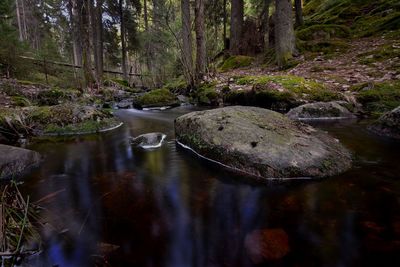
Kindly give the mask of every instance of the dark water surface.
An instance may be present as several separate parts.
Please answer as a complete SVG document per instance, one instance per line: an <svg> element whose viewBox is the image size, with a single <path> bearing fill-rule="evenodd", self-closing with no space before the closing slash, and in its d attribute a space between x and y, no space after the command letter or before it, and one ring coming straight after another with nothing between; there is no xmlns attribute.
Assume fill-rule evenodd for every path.
<svg viewBox="0 0 400 267"><path fill-rule="evenodd" d="M159 112L128 110L116 112L126 124L116 130L98 135L72 138L60 142L52 141L33 144L30 148L40 152L46 157L41 167L25 179L23 190L34 200L42 199L41 204L46 210L42 213L50 224L42 230L48 244L41 256L30 258L28 266L93 266L97 262L99 267L107 262L111 266L157 266L180 267L227 266L260 266L400 266L400 143L375 136L367 132L363 123L353 122L332 122L315 125L328 131L343 142L355 155L355 163L353 169L343 175L323 180L291 183L260 183L241 177L197 157L174 143L173 118L194 109L189 107ZM254 231L267 229L286 233L289 242L273 240L272 251L287 255L275 257L266 256L260 260L249 257L249 247L245 245L246 236ZM167 141L160 149L146 150L131 147L127 137L155 131L167 134Z"/></svg>

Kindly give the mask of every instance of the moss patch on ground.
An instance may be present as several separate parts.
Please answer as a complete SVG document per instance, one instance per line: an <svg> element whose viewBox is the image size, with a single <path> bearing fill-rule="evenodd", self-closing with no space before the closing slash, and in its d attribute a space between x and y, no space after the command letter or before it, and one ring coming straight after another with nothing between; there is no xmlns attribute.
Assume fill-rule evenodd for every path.
<svg viewBox="0 0 400 267"><path fill-rule="evenodd" d="M376 62L380 62L389 59L397 57L400 57L400 43L396 44L391 44L385 45L377 49L358 55L359 61L359 62L363 64L368 65L372 64Z"/></svg>
<svg viewBox="0 0 400 267"><path fill-rule="evenodd" d="M349 27L343 25L329 24L320 24L316 25L311 25L311 26L299 29L296 33L297 37L302 40L308 40L323 39L327 40L333 38L346 38L350 37L351 33L351 31Z"/></svg>
<svg viewBox="0 0 400 267"><path fill-rule="evenodd" d="M230 70L239 68L243 67L247 67L251 65L254 59L253 57L238 55L236 56L231 56L225 60L219 68L219 71L224 72Z"/></svg>
<svg viewBox="0 0 400 267"><path fill-rule="evenodd" d="M164 89L156 89L146 93L144 95L140 96L134 100L134 105L137 107L141 108L152 107L171 106L175 106L179 105L179 101L176 96L167 89L163 88Z"/></svg>
<svg viewBox="0 0 400 267"><path fill-rule="evenodd" d="M362 104L364 110L372 115L377 116L389 111L399 106L400 106L400 81L392 81L394 82L372 83L365 83L356 85L351 88L356 94L357 101Z"/></svg>

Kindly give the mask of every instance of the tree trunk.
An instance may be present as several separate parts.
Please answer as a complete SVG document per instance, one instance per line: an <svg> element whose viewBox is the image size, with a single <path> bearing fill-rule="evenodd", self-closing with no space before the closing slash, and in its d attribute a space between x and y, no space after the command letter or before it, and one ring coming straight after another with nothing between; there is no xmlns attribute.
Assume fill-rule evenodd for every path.
<svg viewBox="0 0 400 267"><path fill-rule="evenodd" d="M193 85L194 79L193 81L194 74L193 69L192 46L191 20L190 11L190 4L189 0L181 0L182 34L182 46L183 51L182 59L183 57L184 70L186 79L190 85Z"/></svg>
<svg viewBox="0 0 400 267"><path fill-rule="evenodd" d="M227 37L227 0L223 0L223 35L224 49L229 49L229 43Z"/></svg>
<svg viewBox="0 0 400 267"><path fill-rule="evenodd" d="M95 9L96 9L95 1L94 0L90 0L89 2L90 8L90 20L91 30L92 44L93 54L95 75L96 81L98 86L99 86L98 73L98 50L97 45L98 47L97 29L96 25L98 24L96 22L97 18L95 13L96 13Z"/></svg>
<svg viewBox="0 0 400 267"><path fill-rule="evenodd" d="M269 39L270 29L269 25L270 11L269 13L272 0L264 0L264 5L265 3L264 10L263 26L264 40L264 51L267 51L269 48Z"/></svg>
<svg viewBox="0 0 400 267"><path fill-rule="evenodd" d="M295 4L296 18L296 24L297 28L298 26L302 26L304 23L302 9L302 0L295 0Z"/></svg>
<svg viewBox="0 0 400 267"><path fill-rule="evenodd" d="M96 18L97 25L96 23L97 37L97 44L96 46L97 50L98 74L97 72L99 82L102 83L104 67L103 52L103 23L102 19L103 9L103 1L105 0L97 0L96 15L97 20Z"/></svg>
<svg viewBox="0 0 400 267"><path fill-rule="evenodd" d="M122 62L122 66L123 78L128 81L127 62L126 41L126 33L124 16L123 7L123 0L119 0L119 12L120 20L121 40L121 44Z"/></svg>
<svg viewBox="0 0 400 267"><path fill-rule="evenodd" d="M205 32L205 28L204 5L204 0L195 0L195 22L196 44L196 83L198 84L203 78L206 72L206 55Z"/></svg>
<svg viewBox="0 0 400 267"><path fill-rule="evenodd" d="M71 28L73 43L72 42L73 48L73 60L75 65L82 66L82 57L81 26L81 14L80 14L82 7L82 0L70 0L69 3L69 9L71 21Z"/></svg>
<svg viewBox="0 0 400 267"><path fill-rule="evenodd" d="M148 32L149 25L148 22L148 13L147 4L147 0L144 0L143 4L144 20L145 27L145 31Z"/></svg>
<svg viewBox="0 0 400 267"><path fill-rule="evenodd" d="M17 20L18 26L19 36L19 40L22 41L24 40L23 33L21 18L20 8L18 0L15 1L16 9Z"/></svg>
<svg viewBox="0 0 400 267"><path fill-rule="evenodd" d="M293 25L292 14L292 7L291 0L276 0L276 12L275 35L275 46L277 62L278 66L281 67L285 66L292 57L295 52L295 38Z"/></svg>
<svg viewBox="0 0 400 267"><path fill-rule="evenodd" d="M230 52L232 55L236 55L240 54L240 50L242 33L243 29L244 5L243 0L232 0L231 3L231 19L230 40Z"/></svg>
<svg viewBox="0 0 400 267"><path fill-rule="evenodd" d="M91 58L90 43L90 29L89 31L90 25L89 15L90 7L90 0L83 0L83 4L81 8L81 22L82 28L81 32L82 42L82 54L83 68L85 81L85 85L90 88L92 88L94 79L92 72Z"/></svg>

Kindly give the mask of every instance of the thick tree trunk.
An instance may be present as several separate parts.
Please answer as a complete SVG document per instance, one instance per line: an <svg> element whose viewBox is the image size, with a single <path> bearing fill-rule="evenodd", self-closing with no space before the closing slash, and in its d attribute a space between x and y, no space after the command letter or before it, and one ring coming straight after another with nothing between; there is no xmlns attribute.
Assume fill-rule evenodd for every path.
<svg viewBox="0 0 400 267"><path fill-rule="evenodd" d="M232 0L231 3L231 19L230 40L230 53L234 55L236 55L240 54L240 50L242 34L243 30L244 9L244 5L243 0Z"/></svg>
<svg viewBox="0 0 400 267"><path fill-rule="evenodd" d="M302 26L304 23L302 9L302 0L295 0L295 4L296 18L296 26Z"/></svg>
<svg viewBox="0 0 400 267"><path fill-rule="evenodd" d="M204 0L195 0L195 22L196 44L196 83L199 83L203 78L206 72L206 53L205 32L205 28L204 5Z"/></svg>
<svg viewBox="0 0 400 267"><path fill-rule="evenodd" d="M121 65L122 63L122 68L123 76L125 80L128 80L127 61L126 42L126 33L124 16L123 11L123 0L119 0L119 12L120 20L121 40L121 46L122 60Z"/></svg>
<svg viewBox="0 0 400 267"><path fill-rule="evenodd" d="M275 35L275 46L277 62L278 66L282 67L286 65L288 61L292 58L295 51L295 38L293 25L292 12L292 7L291 0L276 0L276 12Z"/></svg>
<svg viewBox="0 0 400 267"><path fill-rule="evenodd" d="M194 80L193 77L194 77L192 51L192 38L191 27L190 4L190 0L181 0L182 34L182 43L183 55L182 55L186 80L188 81L190 85L193 85Z"/></svg>
<svg viewBox="0 0 400 267"><path fill-rule="evenodd" d="M92 72L91 58L90 43L90 22L89 18L90 4L89 0L83 0L83 4L81 8L81 22L82 28L81 26L82 48L82 54L83 68L85 81L85 85L90 88L92 88L94 79Z"/></svg>

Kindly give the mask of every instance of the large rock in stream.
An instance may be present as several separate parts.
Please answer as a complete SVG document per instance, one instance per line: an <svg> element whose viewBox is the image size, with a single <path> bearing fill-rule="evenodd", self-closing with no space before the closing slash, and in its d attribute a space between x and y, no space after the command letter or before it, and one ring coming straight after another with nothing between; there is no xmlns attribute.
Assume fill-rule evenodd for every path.
<svg viewBox="0 0 400 267"><path fill-rule="evenodd" d="M377 120L373 125L368 128L377 134L390 137L400 139L400 106L393 110L387 113L386 113Z"/></svg>
<svg viewBox="0 0 400 267"><path fill-rule="evenodd" d="M0 180L5 179L14 178L21 175L28 170L36 166L41 162L41 158L40 154L34 151L29 150L17 147L5 145L0 144Z"/></svg>
<svg viewBox="0 0 400 267"><path fill-rule="evenodd" d="M297 121L293 121L281 114L270 110L252 107L234 106L211 110L194 112L178 117L175 121L175 129L177 141L185 146L189 147L202 156L219 162L229 167L253 176L265 178L326 177L335 175L345 171L351 167L351 154L335 139L326 133Z"/></svg>

